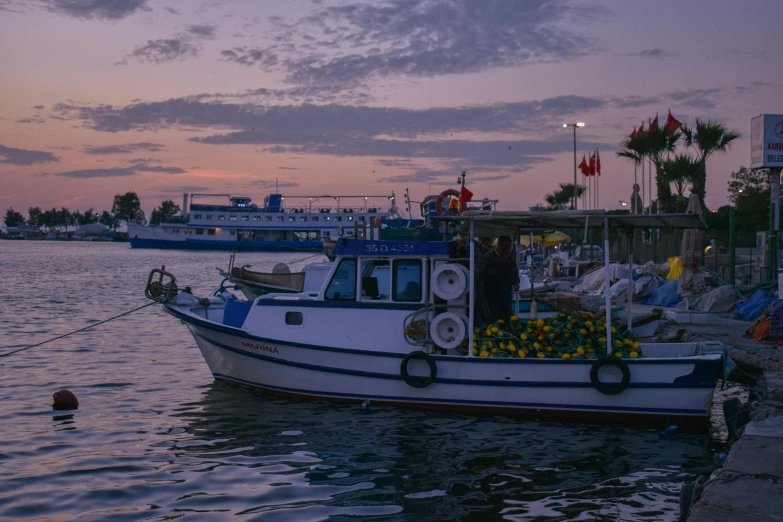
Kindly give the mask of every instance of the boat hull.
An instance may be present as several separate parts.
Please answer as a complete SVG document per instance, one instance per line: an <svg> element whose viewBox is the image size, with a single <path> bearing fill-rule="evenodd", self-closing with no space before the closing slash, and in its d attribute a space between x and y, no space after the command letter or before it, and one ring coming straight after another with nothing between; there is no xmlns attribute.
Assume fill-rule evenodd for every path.
<svg viewBox="0 0 783 522"><path fill-rule="evenodd" d="M256 337L239 328L233 328L213 323L169 307L168 312L186 322L215 378L264 389L279 394L341 402L360 403L368 399L373 403L484 415L504 415L567 419L571 421L641 426L674 424L703 427L707 424L721 357L710 357L627 360L631 377L629 386L619 394L607 395L600 392L591 384L590 371L595 361L547 359L500 359L442 355L433 355L437 370L436 378L428 387L413 388L401 377L401 364L406 354L309 345ZM426 375L429 370L422 360L409 363L411 374Z"/></svg>

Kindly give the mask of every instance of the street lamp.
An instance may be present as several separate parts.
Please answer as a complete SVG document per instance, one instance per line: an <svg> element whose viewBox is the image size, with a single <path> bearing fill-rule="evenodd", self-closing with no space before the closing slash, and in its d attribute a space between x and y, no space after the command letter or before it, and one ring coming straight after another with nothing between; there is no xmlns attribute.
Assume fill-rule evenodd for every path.
<svg viewBox="0 0 783 522"><path fill-rule="evenodd" d="M574 161L574 177L572 206L575 211L577 208L577 164L576 141L576 131L577 127L584 127L586 123L580 122L574 123L567 123L563 124L563 128L573 127Z"/></svg>
<svg viewBox="0 0 783 522"><path fill-rule="evenodd" d="M623 208L624 211L625 209L625 208L628 204L627 202L620 200L619 202Z"/></svg>

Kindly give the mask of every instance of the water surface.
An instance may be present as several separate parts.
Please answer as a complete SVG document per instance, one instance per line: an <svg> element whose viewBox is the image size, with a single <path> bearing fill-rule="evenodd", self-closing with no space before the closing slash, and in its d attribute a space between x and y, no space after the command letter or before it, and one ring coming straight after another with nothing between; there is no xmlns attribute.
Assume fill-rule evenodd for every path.
<svg viewBox="0 0 783 522"><path fill-rule="evenodd" d="M92 329L0 360L0 520L269 520L274 521L357 520L580 520L672 521L678 518L678 495L682 484L713 470L713 450L706 435L667 436L662 432L431 414L401 409L297 401L272 397L258 391L214 381L187 329L157 305ZM100 243L0 241L0 354L39 342L147 304L142 293L149 269L163 264L197 295L211 294L221 280L215 267L227 267L228 253L131 250L126 244ZM268 271L278 262L291 263L294 270L323 257L304 254L239 254L237 262ZM68 387L79 397L80 409L70 412L52 411L52 392Z"/></svg>

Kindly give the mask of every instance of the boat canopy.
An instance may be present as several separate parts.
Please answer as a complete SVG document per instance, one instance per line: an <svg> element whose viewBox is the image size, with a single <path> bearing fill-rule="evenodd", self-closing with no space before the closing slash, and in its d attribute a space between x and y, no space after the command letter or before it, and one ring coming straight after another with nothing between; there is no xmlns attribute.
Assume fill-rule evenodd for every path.
<svg viewBox="0 0 783 522"><path fill-rule="evenodd" d="M630 229L641 228L702 229L707 227L699 215L694 213L678 214L649 214L643 215L609 214L602 210L565 210L561 211L468 211L459 216L438 216L433 220L443 222L473 222L476 236L494 236L522 231L533 231L581 228L603 228L606 219L610 227Z"/></svg>
<svg viewBox="0 0 783 522"><path fill-rule="evenodd" d="M340 238L336 243L332 252L333 255L348 256L424 256L448 255L448 243L441 241L408 241L374 240Z"/></svg>

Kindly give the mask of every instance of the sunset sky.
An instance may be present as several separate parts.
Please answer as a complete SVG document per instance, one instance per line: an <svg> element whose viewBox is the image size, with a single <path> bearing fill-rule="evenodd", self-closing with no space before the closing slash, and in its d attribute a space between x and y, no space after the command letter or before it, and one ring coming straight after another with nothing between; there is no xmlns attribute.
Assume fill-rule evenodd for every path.
<svg viewBox="0 0 783 522"><path fill-rule="evenodd" d="M726 184L732 171L749 164L750 118L761 113L783 113L782 1L772 0L609 1L481 0L303 1L191 0L0 0L0 213L11 207L26 213L28 206L109 209L114 194L137 191L147 214L165 198L181 203L182 192L210 192L252 196L258 203L279 184L282 194L403 194L407 186L414 200L451 187L464 169L476 197L500 198L500 209L527 208L573 177L573 134L561 124L583 120L588 125L577 132L578 155L599 147L602 161L601 207L616 208L632 194L633 166L615 155L619 143L640 123L670 110L681 122L692 123L697 118L717 118L743 134L727 154L708 161L707 206L726 205Z"/></svg>

